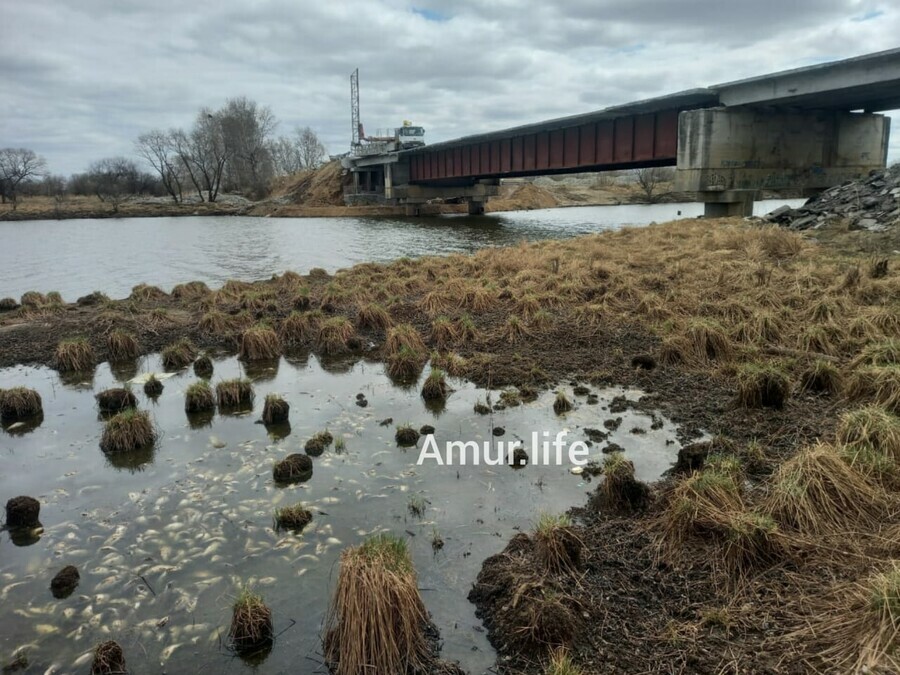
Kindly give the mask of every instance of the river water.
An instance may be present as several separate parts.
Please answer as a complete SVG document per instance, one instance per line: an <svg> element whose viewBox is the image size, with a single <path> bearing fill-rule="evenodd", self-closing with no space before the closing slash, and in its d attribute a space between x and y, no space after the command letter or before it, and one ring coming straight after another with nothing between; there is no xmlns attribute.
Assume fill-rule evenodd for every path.
<svg viewBox="0 0 900 675"><path fill-rule="evenodd" d="M533 454L533 434L568 432L567 440L585 440L584 428L623 418L608 440L621 446L643 480L654 480L675 461L677 428L658 414L608 411L614 396L640 397L641 392L599 388L596 406L564 387L578 406L563 417L552 413L553 392L544 392L536 401L483 416L473 414L474 403L499 396L457 379L445 407L426 406L416 386L399 388L387 377L382 364L361 359L329 362L301 352L249 371L229 354L216 355L214 381L243 374L255 381L256 405L252 413L197 421L184 415L184 390L197 379L189 369L166 379L163 395L153 402L135 387L141 409L149 410L160 435L154 449L131 456L105 456L98 446L104 423L99 417L93 395L139 374L162 370L156 354L124 368L101 364L93 374L65 383L53 370L23 366L0 370L0 389L22 386L37 389L44 401L44 418L37 427L4 425L0 435L0 503L23 493L40 499L43 531L37 539L16 542L0 530L0 667L24 649L34 673L88 673L91 648L111 638L123 644L131 672L323 673L320 637L341 551L375 532L390 531L408 540L425 603L444 640L443 657L459 661L473 675L488 672L496 657L466 596L485 558L500 551L516 531L529 530L542 512L558 513L583 502L593 487L566 462L551 466L441 466L431 460L418 465L419 449L399 450L393 437L396 424L433 425L438 448L448 441L497 442L492 428L505 427L504 441L519 440ZM168 288L181 281L202 280L214 286L229 278L258 279L289 268L305 273L313 265L332 270L362 261L460 251L587 232L698 214L699 205L573 208L487 216L428 219L313 219L205 218L51 221L0 224L0 296L58 289L69 300L96 289L121 297L142 281ZM278 638L268 658L253 667L232 656L225 645L232 601L242 585L250 585L272 606ZM286 488L272 482L272 465L325 428L346 443L315 458L310 481ZM279 392L291 405L291 429L273 435L257 423L266 393ZM314 512L313 522L299 535L274 531L273 509L300 501ZM48 584L55 573L69 563L80 568L81 582L70 598L54 600ZM410 499L424 500L426 511L419 517L409 511ZM590 456L600 461L603 447L594 444ZM365 393L369 406L356 406L358 393ZM438 534L444 547L434 552L431 542Z"/></svg>
<svg viewBox="0 0 900 675"><path fill-rule="evenodd" d="M200 280L215 288L228 279L259 280L288 269L303 273L315 266L331 271L362 262L385 262L400 257L473 251L485 247L556 238L702 215L703 205L695 203L673 204L578 207L490 214L482 217L456 216L409 218L301 218L211 217L54 220L13 222L0 222L0 297L20 297L25 291L59 291L68 302L98 289L115 298L125 297L139 282L157 285L168 291L177 283ZM785 203L800 205L802 200L772 200L755 203L755 212L761 215Z"/></svg>

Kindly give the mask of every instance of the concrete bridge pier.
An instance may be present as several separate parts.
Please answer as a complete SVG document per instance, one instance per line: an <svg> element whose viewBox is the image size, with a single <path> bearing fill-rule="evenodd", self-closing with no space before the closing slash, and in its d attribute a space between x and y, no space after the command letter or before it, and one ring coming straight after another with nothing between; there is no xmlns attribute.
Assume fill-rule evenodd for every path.
<svg viewBox="0 0 900 675"><path fill-rule="evenodd" d="M752 215L753 202L763 190L786 190L810 193L866 176L871 171L886 166L890 120L882 115L819 110L809 111L768 107L750 108L722 108L686 110L679 115L676 181L676 190L694 192L706 203L705 214L710 217Z"/></svg>

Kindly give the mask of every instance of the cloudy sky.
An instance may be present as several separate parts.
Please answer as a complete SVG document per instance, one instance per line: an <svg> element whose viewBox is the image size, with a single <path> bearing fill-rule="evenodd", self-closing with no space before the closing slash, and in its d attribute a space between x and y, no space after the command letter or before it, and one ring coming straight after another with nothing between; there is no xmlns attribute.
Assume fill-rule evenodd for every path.
<svg viewBox="0 0 900 675"><path fill-rule="evenodd" d="M891 0L429 0L0 0L0 146L28 146L46 157L53 173L69 174L104 156L133 154L133 139L144 130L189 125L200 106L218 107L229 97L244 95L271 107L280 122L278 133L288 134L298 125L310 125L334 154L350 146L349 74L360 68L362 120L368 131L397 125L405 118L425 127L432 142L751 76L900 46L900 2ZM900 128L892 142L892 159L900 159Z"/></svg>

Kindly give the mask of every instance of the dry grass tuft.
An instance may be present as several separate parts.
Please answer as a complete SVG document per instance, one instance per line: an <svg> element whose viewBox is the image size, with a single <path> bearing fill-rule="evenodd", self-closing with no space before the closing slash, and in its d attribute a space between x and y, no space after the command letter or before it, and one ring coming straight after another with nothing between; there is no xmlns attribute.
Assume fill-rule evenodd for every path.
<svg viewBox="0 0 900 675"><path fill-rule="evenodd" d="M276 394L268 394L265 399L262 416L262 420L265 425L281 424L288 421L289 416L290 406L283 398Z"/></svg>
<svg viewBox="0 0 900 675"><path fill-rule="evenodd" d="M900 417L876 405L871 405L844 413L840 419L837 431L837 442L855 451L868 448L891 458L895 461L900 462Z"/></svg>
<svg viewBox="0 0 900 675"><path fill-rule="evenodd" d="M438 368L433 367L429 375L424 382L421 392L422 397L426 400L433 401L446 399L449 392L449 388L443 371Z"/></svg>
<svg viewBox="0 0 900 675"><path fill-rule="evenodd" d="M0 390L0 418L4 423L15 422L33 418L43 413L41 396L37 391L22 387L17 387L7 390Z"/></svg>
<svg viewBox="0 0 900 675"><path fill-rule="evenodd" d="M117 413L129 408L136 408L138 403L136 397L129 388L113 388L102 391L95 396L100 411L106 413Z"/></svg>
<svg viewBox="0 0 900 675"><path fill-rule="evenodd" d="M407 323L403 323L395 326L388 330L387 337L385 344L385 351L388 356L393 356L398 354L404 349L423 354L427 352L425 344L415 327Z"/></svg>
<svg viewBox="0 0 900 675"><path fill-rule="evenodd" d="M821 443L805 449L780 466L772 480L764 505L765 511L784 527L791 528L808 535L832 534L873 528L884 514L887 503L886 496L880 487L873 484L847 464L832 446Z"/></svg>
<svg viewBox="0 0 900 675"><path fill-rule="evenodd" d="M186 367L191 364L198 354L197 349L189 339L182 338L165 347L161 353L161 359L164 369L168 371L179 370Z"/></svg>
<svg viewBox="0 0 900 675"><path fill-rule="evenodd" d="M327 355L344 353L350 350L350 344L355 335L355 331L353 325L348 318L340 316L327 319L319 325L316 337L316 348L322 353Z"/></svg>
<svg viewBox="0 0 900 675"><path fill-rule="evenodd" d="M312 460L309 455L300 453L295 453L289 455L283 459L276 462L273 467L273 478L276 483L284 484L288 484L306 481L312 477L313 469Z"/></svg>
<svg viewBox="0 0 900 675"><path fill-rule="evenodd" d="M193 281L185 283L178 284L173 288L171 293L172 297L181 300L196 300L207 296L211 292L208 286L203 281Z"/></svg>
<svg viewBox="0 0 900 675"><path fill-rule="evenodd" d="M312 337L317 331L322 318L321 312L302 312L294 311L282 321L278 331L282 341L286 344L299 344Z"/></svg>
<svg viewBox="0 0 900 675"><path fill-rule="evenodd" d="M790 381L782 369L772 363L747 363L739 367L738 374L738 404L744 407L753 408L767 407L782 410L791 390Z"/></svg>
<svg viewBox="0 0 900 675"><path fill-rule="evenodd" d="M820 359L816 359L813 363L804 369L800 375L800 387L803 392L832 395L839 393L843 385L843 376L839 368L831 362Z"/></svg>
<svg viewBox="0 0 900 675"><path fill-rule="evenodd" d="M885 366L900 365L900 339L893 338L884 341L867 344L850 364L850 368L857 368L863 366Z"/></svg>
<svg viewBox="0 0 900 675"><path fill-rule="evenodd" d="M580 570L585 547L584 543L576 533L571 519L566 515L555 516L547 513L540 515L533 536L535 542L537 555L548 572L555 574L574 574Z"/></svg>
<svg viewBox="0 0 900 675"><path fill-rule="evenodd" d="M73 373L86 372L90 371L95 367L96 359L93 349L88 341L84 338L76 338L69 340L63 340L58 344L55 355L55 362L57 370L61 372Z"/></svg>
<svg viewBox="0 0 900 675"><path fill-rule="evenodd" d="M234 604L229 636L232 649L237 653L243 655L250 655L267 649L272 643L274 639L274 630L271 610L266 606L261 597L244 588L239 595Z"/></svg>
<svg viewBox="0 0 900 675"><path fill-rule="evenodd" d="M440 316L432 322L430 338L438 350L444 350L451 346L457 339L457 333L456 328L452 321L445 316Z"/></svg>
<svg viewBox="0 0 900 675"><path fill-rule="evenodd" d="M232 320L230 316L218 310L211 310L202 315L198 325L200 331L207 335L220 337L229 333L232 327Z"/></svg>
<svg viewBox="0 0 900 675"><path fill-rule="evenodd" d="M559 415L563 414L572 410L574 406L570 400L563 391L558 391L553 404L553 409L556 414Z"/></svg>
<svg viewBox="0 0 900 675"><path fill-rule="evenodd" d="M427 614L418 589L416 575L405 541L391 535L384 534L371 537L358 547L348 548L342 553L336 590L327 616L324 644L325 659L334 675L359 675L366 672L386 673L428 672L431 656L423 631L427 621Z"/></svg>
<svg viewBox="0 0 900 675"><path fill-rule="evenodd" d="M279 508L274 511L275 530L290 530L298 532L303 530L311 521L313 517L312 512L304 507L301 503Z"/></svg>
<svg viewBox="0 0 900 675"><path fill-rule="evenodd" d="M544 671L544 675L585 675L584 671L578 666L574 662L566 649L561 648L553 651Z"/></svg>
<svg viewBox="0 0 900 675"><path fill-rule="evenodd" d="M200 381L192 384L187 388L185 395L185 412L192 413L207 412L215 408L215 397L212 389L208 383L204 381Z"/></svg>
<svg viewBox="0 0 900 675"><path fill-rule="evenodd" d="M107 336L107 351L109 360L113 362L120 362L133 360L140 355L140 346L135 336L125 331L116 329L110 332Z"/></svg>
<svg viewBox="0 0 900 675"><path fill-rule="evenodd" d="M132 289L129 299L141 302L157 302L168 298L168 295L161 289L155 286L144 284L139 284Z"/></svg>
<svg viewBox="0 0 900 675"><path fill-rule="evenodd" d="M619 510L638 510L644 508L648 503L650 496L649 488L635 478L635 471L634 464L625 458L624 454L620 452L612 452L605 457L603 463L603 470L604 480L597 489L597 496L600 504L608 508Z"/></svg>
<svg viewBox="0 0 900 675"><path fill-rule="evenodd" d="M246 361L271 360L279 358L281 354L281 342L275 331L267 325L261 324L244 331L240 339L239 352L239 358Z"/></svg>
<svg viewBox="0 0 900 675"><path fill-rule="evenodd" d="M123 649L116 641L107 641L100 644L95 648L91 668L91 675L119 675L127 673L126 663Z"/></svg>
<svg viewBox="0 0 900 675"><path fill-rule="evenodd" d="M242 378L220 381L216 386L216 397L217 403L220 408L231 409L241 409L252 406L255 396L252 384L248 379Z"/></svg>
<svg viewBox="0 0 900 675"><path fill-rule="evenodd" d="M423 368L426 361L425 356L421 353L405 347L403 347L396 353L388 356L387 361L387 371L389 376L393 379L404 383L413 382L417 379Z"/></svg>
<svg viewBox="0 0 900 675"><path fill-rule="evenodd" d="M712 464L708 458L708 465L701 471L693 473L678 483L672 491L661 517L663 548L670 553L678 554L684 541L692 536L720 532L731 523L732 515L744 511L740 480L729 463Z"/></svg>
<svg viewBox="0 0 900 675"><path fill-rule="evenodd" d="M900 414L900 365L891 365L889 366L865 366L854 370L848 379L845 393L850 401L878 404L893 413Z"/></svg>
<svg viewBox="0 0 900 675"><path fill-rule="evenodd" d="M734 355L734 347L730 339L720 324L710 319L690 319L684 332L685 344L692 360L697 363L704 363L708 361L727 361Z"/></svg>
<svg viewBox="0 0 900 675"><path fill-rule="evenodd" d="M151 374L145 383L143 388L145 395L152 399L158 397L162 393L164 386L162 382L152 374Z"/></svg>
<svg viewBox="0 0 900 675"><path fill-rule="evenodd" d="M390 313L381 305L377 303L368 303L359 307L356 324L361 329L368 329L382 331L387 331L393 324Z"/></svg>
<svg viewBox="0 0 900 675"><path fill-rule="evenodd" d="M157 435L152 423L148 412L131 408L112 417L106 424L100 442L101 449L106 453L113 454L127 452L131 452L152 446L156 441Z"/></svg>

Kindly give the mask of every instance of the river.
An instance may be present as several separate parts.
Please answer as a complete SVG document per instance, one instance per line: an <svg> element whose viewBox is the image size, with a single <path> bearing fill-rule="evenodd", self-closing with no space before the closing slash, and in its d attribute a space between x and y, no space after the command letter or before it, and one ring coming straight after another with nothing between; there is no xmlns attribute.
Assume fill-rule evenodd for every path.
<svg viewBox="0 0 900 675"><path fill-rule="evenodd" d="M263 218L239 216L56 220L0 222L0 297L20 297L25 291L60 292L68 302L98 289L115 298L126 297L133 286L144 282L169 290L177 283L200 280L215 288L228 279L259 280L289 269L303 273L315 266L331 271L362 262L385 262L399 257L474 251L483 247L574 236L632 225L637 226L702 215L702 203L673 204L578 207L498 213L478 217L462 216L403 218ZM764 214L782 204L799 205L801 200L771 200L755 203L755 214Z"/></svg>

